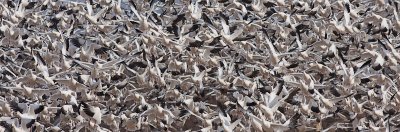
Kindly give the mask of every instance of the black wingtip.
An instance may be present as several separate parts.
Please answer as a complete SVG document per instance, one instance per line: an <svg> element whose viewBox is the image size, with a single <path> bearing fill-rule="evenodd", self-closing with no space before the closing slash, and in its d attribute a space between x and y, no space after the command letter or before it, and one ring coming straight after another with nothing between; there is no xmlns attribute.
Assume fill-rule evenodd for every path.
<svg viewBox="0 0 400 132"><path fill-rule="evenodd" d="M45 106L43 105L41 105L33 111L35 112L33 113L38 114L44 110Z"/></svg>
<svg viewBox="0 0 400 132"><path fill-rule="evenodd" d="M31 128L33 124L34 124L36 120L34 119L31 120L31 121L26 124L26 125L27 128Z"/></svg>
<svg viewBox="0 0 400 132"><path fill-rule="evenodd" d="M11 109L12 109L17 112L23 113L23 109L22 109L19 107L17 102L12 101L10 104Z"/></svg>
<svg viewBox="0 0 400 132"><path fill-rule="evenodd" d="M347 3L345 3L345 7L348 13L349 11L350 13L350 5Z"/></svg>
<svg viewBox="0 0 400 132"><path fill-rule="evenodd" d="M378 64L379 65L373 66L371 67L376 71L378 71L382 69L383 68L382 65Z"/></svg>
<svg viewBox="0 0 400 132"><path fill-rule="evenodd" d="M5 130L5 132L12 132L13 131L13 127L10 123L9 125L6 121L0 121L0 126L2 126Z"/></svg>
<svg viewBox="0 0 400 132"><path fill-rule="evenodd" d="M320 113L320 108L316 106L311 106L311 111L312 111L316 113Z"/></svg>

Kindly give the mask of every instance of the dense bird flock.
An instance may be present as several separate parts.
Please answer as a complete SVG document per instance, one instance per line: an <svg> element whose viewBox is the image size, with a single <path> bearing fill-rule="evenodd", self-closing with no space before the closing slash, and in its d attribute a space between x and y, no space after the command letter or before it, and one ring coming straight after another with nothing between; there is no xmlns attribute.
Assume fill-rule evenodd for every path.
<svg viewBox="0 0 400 132"><path fill-rule="evenodd" d="M62 0L23 0L9 1L1 0L0 5L0 54L1 79L0 94L0 131L175 131L301 131L399 131L400 125L399 111L400 107L399 81L400 59L398 34L400 30L399 9L399 2L395 0L275 0L144 0L90 0L84 1Z"/></svg>

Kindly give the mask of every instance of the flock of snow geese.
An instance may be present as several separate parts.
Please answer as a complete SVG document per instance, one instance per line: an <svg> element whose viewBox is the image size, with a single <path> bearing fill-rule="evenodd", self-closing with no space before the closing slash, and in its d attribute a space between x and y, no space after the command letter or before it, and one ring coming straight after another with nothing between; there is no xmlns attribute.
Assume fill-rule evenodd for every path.
<svg viewBox="0 0 400 132"><path fill-rule="evenodd" d="M0 131L14 131L18 132L37 131L216 131L277 131L322 131L400 131L400 94L398 89L400 78L399 74L400 46L398 36L400 31L399 2L395 0L211 0L90 0L83 1L62 0L1 0L0 5Z"/></svg>

